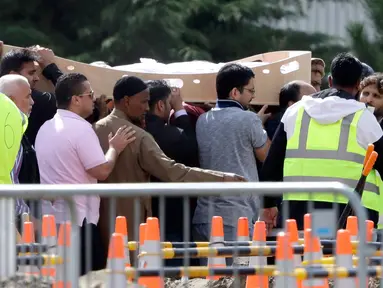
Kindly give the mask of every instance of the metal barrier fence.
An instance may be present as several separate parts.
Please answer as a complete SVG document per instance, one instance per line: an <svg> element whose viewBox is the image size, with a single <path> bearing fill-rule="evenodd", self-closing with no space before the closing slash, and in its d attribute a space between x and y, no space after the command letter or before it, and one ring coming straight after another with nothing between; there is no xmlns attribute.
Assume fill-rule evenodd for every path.
<svg viewBox="0 0 383 288"><path fill-rule="evenodd" d="M138 237L139 233L142 198L158 196L160 205L159 217L161 241L165 240L165 197L183 197L183 224L184 243L163 243L162 247L183 247L182 251L185 260L183 264L184 269L179 274L176 269L164 269L164 257L161 257L162 263L158 273L162 276L182 274L186 277L199 274L185 268L190 264L190 255L197 255L212 256L224 253L232 254L234 260L247 255L257 255L254 249L247 252L238 248L246 244L239 242L232 242L233 250L222 249L194 250L187 249L195 244L191 243L190 226L190 213L189 199L193 197L212 197L253 195L257 197L275 195L280 195L284 193L299 193L306 192L310 194L317 193L329 193L337 197L341 194L347 198L357 217L359 233L359 240L357 250L358 259L365 259L370 254L366 241L366 229L365 222L367 218L366 213L357 194L350 188L337 182L317 183L248 183L156 183L122 184L68 185L0 185L0 201L2 226L12 220L12 213L7 207L6 198L18 198L40 200L61 198L67 200L69 204L72 226L70 252L70 264L65 267L70 270L64 273L64 283L69 280L72 288L79 287L79 260L80 230L79 226L75 225L77 217L76 206L72 200L73 195L86 197L95 196L115 198L130 197L134 204L134 223L128 219L128 227L134 226L134 237L129 237L129 246L135 252L134 260L139 256L138 245L140 241ZM314 235L334 239L336 230L335 221L328 221L332 217L336 217L335 209L326 211L322 209L316 209L309 203L309 211L312 216L312 230ZM16 253L16 246L9 229L0 226L0 271L7 276L13 272L12 259ZM112 235L116 216L116 201L109 201L109 235ZM358 279L366 279L368 272L372 275L363 261L359 261L356 271ZM145 272L145 267L138 267L138 261L134 261L134 268L139 270L127 269L128 278ZM234 277L252 272L242 272L243 268L234 265L231 270ZM53 265L53 263L45 253L43 257L33 259L45 265ZM21 266L29 259L19 256L14 262ZM87 243L83 247L87 250L95 239L85 236ZM162 256L173 252L163 248L160 252ZM288 218L288 208L283 210L283 220ZM94 255L87 254L85 262L89 263ZM333 277L346 277L340 272L334 272ZM259 198L258 210L263 207L262 198ZM359 281L360 287L366 287L365 281ZM88 276L88 282L85 287L91 287L91 280ZM37 234L41 234L41 227L37 227ZM210 220L215 215L209 215ZM37 226L42 225L38 221ZM271 269L268 273L275 271ZM32 249L30 244L28 249ZM68 259L64 257L64 262ZM31 215L35 214L32 210ZM111 284L115 287L120 286Z"/></svg>

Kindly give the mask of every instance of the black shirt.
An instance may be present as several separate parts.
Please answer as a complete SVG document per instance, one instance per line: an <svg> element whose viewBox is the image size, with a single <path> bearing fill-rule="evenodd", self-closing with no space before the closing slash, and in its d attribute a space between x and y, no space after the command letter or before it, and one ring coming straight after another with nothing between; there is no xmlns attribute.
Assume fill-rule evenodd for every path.
<svg viewBox="0 0 383 288"><path fill-rule="evenodd" d="M194 167L198 165L198 146L196 138L195 129L192 124L188 115L183 115L174 119L174 125L167 125L164 120L155 115L148 113L146 116L146 129L153 137L165 155L179 163L189 166ZM183 198L171 197L167 197L165 203L165 234L179 234L182 238L183 232L183 212L184 208L183 203ZM152 210L153 216L158 217L160 213L158 203L158 197L152 197ZM195 199L190 199L190 213L190 221L194 212ZM156 182L160 182L160 180L152 176L151 181Z"/></svg>
<svg viewBox="0 0 383 288"><path fill-rule="evenodd" d="M57 109L56 97L53 93L45 92L41 92L37 90L33 89L32 92L32 98L34 102L30 116L28 122L28 127L25 133L30 143L34 146L36 137L39 129L46 121L52 119L56 113ZM46 67L42 72L45 78L52 81L53 85L55 85L59 77L63 74L56 65L57 64L52 63Z"/></svg>

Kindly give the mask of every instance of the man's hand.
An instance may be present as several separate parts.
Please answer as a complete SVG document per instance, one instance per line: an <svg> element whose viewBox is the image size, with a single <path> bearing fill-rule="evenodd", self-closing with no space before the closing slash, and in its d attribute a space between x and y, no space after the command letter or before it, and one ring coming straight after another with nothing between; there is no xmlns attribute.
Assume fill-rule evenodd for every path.
<svg viewBox="0 0 383 288"><path fill-rule="evenodd" d="M272 113L269 113L265 114L265 112L268 107L268 105L264 105L261 109L257 114L261 120L264 125L266 121L270 118L271 114Z"/></svg>
<svg viewBox="0 0 383 288"><path fill-rule="evenodd" d="M38 62L42 68L44 68L51 64L55 62L55 55L52 50L47 48L41 47L38 45L35 46L31 48L31 49L37 53L40 56Z"/></svg>
<svg viewBox="0 0 383 288"><path fill-rule="evenodd" d="M175 111L178 111L184 109L183 104L183 100L181 96L180 89L175 87L172 87L171 89L170 104L171 108Z"/></svg>
<svg viewBox="0 0 383 288"><path fill-rule="evenodd" d="M266 208L261 210L260 220L265 222L267 230L267 233L269 233L277 224L278 209L277 207L273 207L271 208Z"/></svg>
<svg viewBox="0 0 383 288"><path fill-rule="evenodd" d="M106 99L107 101L106 95L102 94L99 98L96 99L95 104L97 107L99 111L99 119L101 119L105 117L109 114L109 110L107 106Z"/></svg>
<svg viewBox="0 0 383 288"><path fill-rule="evenodd" d="M134 135L137 132L132 129L132 127L128 127L124 125L125 126L123 126L119 128L114 136L113 136L111 132L108 136L109 142L109 146L115 149L118 153L119 154L124 150L127 145L133 142L136 138Z"/></svg>
<svg viewBox="0 0 383 288"><path fill-rule="evenodd" d="M233 173L225 173L224 175L223 182L247 182L247 180L243 177Z"/></svg>

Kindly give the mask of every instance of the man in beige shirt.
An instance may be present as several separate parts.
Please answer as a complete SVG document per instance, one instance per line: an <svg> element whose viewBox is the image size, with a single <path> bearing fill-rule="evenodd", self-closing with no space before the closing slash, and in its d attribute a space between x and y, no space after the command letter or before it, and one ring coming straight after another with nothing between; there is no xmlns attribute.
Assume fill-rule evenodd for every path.
<svg viewBox="0 0 383 288"><path fill-rule="evenodd" d="M106 183L125 183L150 182L151 175L159 179L164 182L221 182L246 181L243 177L234 174L188 167L182 164L177 163L165 155L159 147L152 136L141 128L145 118L145 114L148 110L149 92L146 84L139 78L126 76L117 81L113 91L115 109L106 117L98 121L95 125L95 131L105 152L108 148L108 135L117 131L122 125L131 126L136 132L136 140L121 153L113 171L107 179ZM111 216L109 211L110 207L109 199L105 198L101 200L99 225L102 232L103 244L107 246L110 235L110 217L124 216L128 219L129 239L136 239L134 232L135 219L134 218L134 200L130 197L119 198L115 200L116 214ZM151 216L151 199L141 199L141 213L139 223L146 222L146 217Z"/></svg>

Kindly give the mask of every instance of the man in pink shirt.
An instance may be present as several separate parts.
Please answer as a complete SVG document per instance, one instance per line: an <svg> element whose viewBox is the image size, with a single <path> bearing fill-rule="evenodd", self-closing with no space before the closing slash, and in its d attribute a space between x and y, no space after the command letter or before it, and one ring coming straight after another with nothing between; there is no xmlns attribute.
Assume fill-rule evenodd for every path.
<svg viewBox="0 0 383 288"><path fill-rule="evenodd" d="M127 145L135 140L134 131L126 127L121 127L113 137L109 134L109 150L104 154L97 137L91 125L84 119L92 114L94 106L94 93L88 80L84 75L76 73L70 73L62 76L58 79L55 90L58 107L57 113L54 118L44 123L37 134L35 146L40 173L41 183L46 184L86 184L97 183L97 180L105 180L113 169L118 156ZM69 220L81 227L81 275L87 273L85 262L85 251L91 251L92 262L90 266L91 270L104 269L100 256L104 253L100 251L99 238L99 232L97 226L99 215L100 197L73 196L77 215L76 219L71 219L69 209L66 202L60 198L52 202L43 200L42 207L42 214L53 214L58 224Z"/></svg>

